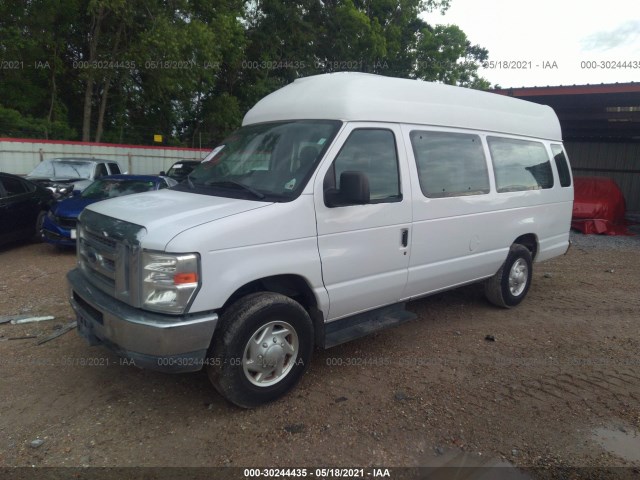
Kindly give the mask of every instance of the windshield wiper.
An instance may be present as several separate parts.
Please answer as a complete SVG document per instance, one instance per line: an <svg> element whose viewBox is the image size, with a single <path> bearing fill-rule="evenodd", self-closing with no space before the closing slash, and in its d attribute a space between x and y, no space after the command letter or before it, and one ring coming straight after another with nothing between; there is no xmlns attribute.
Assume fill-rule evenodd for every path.
<svg viewBox="0 0 640 480"><path fill-rule="evenodd" d="M82 178L82 176L75 166L71 165L66 165L69 167L77 174L76 178Z"/></svg>
<svg viewBox="0 0 640 480"><path fill-rule="evenodd" d="M251 187L243 184L239 182L232 180L226 180L222 181L206 182L205 185L210 186L217 187L215 186L224 187L238 187L245 190L249 192L259 199L264 199L265 195Z"/></svg>

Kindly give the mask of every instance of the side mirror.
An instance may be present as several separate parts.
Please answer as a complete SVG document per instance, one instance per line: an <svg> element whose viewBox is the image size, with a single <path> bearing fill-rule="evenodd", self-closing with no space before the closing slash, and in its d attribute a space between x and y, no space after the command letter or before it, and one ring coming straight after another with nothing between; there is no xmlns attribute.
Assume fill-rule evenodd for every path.
<svg viewBox="0 0 640 480"><path fill-rule="evenodd" d="M160 171L159 175L162 176L166 176L166 172L163 170L164 171Z"/></svg>
<svg viewBox="0 0 640 480"><path fill-rule="evenodd" d="M362 205L370 202L370 191L368 177L364 172L358 171L346 171L341 173L340 178L340 189L332 189L325 192L325 204L329 207L336 207L354 205Z"/></svg>

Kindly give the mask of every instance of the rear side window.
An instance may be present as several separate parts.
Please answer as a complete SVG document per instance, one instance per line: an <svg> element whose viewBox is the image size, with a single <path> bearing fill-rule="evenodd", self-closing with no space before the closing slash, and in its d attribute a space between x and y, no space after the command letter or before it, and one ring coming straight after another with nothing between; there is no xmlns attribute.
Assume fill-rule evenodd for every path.
<svg viewBox="0 0 640 480"><path fill-rule="evenodd" d="M419 180L422 192L428 198L438 198L456 196L486 194L490 189L486 161L480 137L476 135L459 133L417 131L413 131L410 135L413 150L417 166Z"/></svg>
<svg viewBox="0 0 640 480"><path fill-rule="evenodd" d="M118 164L116 163L109 163L109 167L111 174L120 174L121 172Z"/></svg>
<svg viewBox="0 0 640 480"><path fill-rule="evenodd" d="M496 181L497 192L510 192L551 188L553 184L553 176L550 161L546 150L542 142L529 141L497 137L486 137L490 149Z"/></svg>
<svg viewBox="0 0 640 480"><path fill-rule="evenodd" d="M563 149L561 145L555 144L551 144L551 147L559 177L560 185L563 187L567 187L571 186L571 178L570 171L566 157Z"/></svg>

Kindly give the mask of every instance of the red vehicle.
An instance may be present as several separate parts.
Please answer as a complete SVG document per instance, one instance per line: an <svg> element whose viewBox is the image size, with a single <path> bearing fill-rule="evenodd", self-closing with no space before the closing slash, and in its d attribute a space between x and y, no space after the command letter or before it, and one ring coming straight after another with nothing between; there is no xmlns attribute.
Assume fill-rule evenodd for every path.
<svg viewBox="0 0 640 480"><path fill-rule="evenodd" d="M574 177L574 202L571 227L585 234L629 235L625 218L626 209L624 196L616 183L613 179L604 177Z"/></svg>

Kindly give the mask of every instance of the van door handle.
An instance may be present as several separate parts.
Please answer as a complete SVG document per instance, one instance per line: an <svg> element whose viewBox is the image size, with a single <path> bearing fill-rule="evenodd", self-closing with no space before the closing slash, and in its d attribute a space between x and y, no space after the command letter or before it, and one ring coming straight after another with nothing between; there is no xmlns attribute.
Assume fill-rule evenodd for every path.
<svg viewBox="0 0 640 480"><path fill-rule="evenodd" d="M401 241L402 247L407 247L408 245L408 229L402 229L401 232Z"/></svg>

